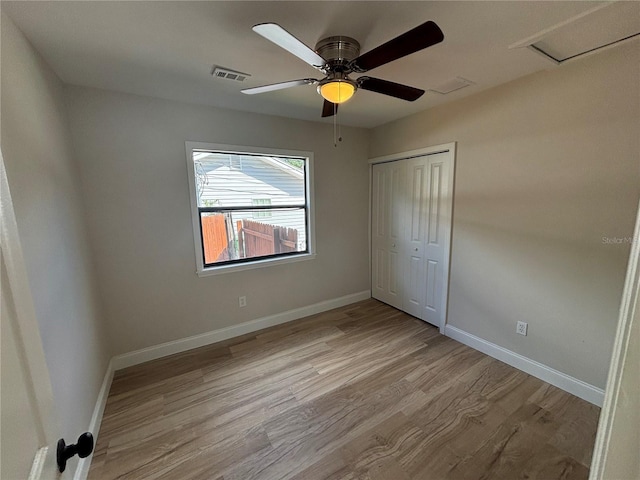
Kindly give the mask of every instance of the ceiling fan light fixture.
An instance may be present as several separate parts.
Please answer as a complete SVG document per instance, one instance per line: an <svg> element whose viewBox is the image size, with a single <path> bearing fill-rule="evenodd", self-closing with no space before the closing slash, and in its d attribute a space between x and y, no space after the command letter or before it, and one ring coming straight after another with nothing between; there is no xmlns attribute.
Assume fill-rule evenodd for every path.
<svg viewBox="0 0 640 480"><path fill-rule="evenodd" d="M339 104L346 102L353 96L357 88L355 83L349 80L343 79L332 79L322 83L318 87L318 93L326 100L332 103Z"/></svg>

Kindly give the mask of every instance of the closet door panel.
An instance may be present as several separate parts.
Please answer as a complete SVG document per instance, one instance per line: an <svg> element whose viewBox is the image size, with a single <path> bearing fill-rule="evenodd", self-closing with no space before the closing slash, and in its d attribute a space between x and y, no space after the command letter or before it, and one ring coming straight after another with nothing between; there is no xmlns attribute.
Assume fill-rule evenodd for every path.
<svg viewBox="0 0 640 480"><path fill-rule="evenodd" d="M449 237L448 230L451 221L447 216L447 202L451 202L448 198L446 175L447 169L441 154L431 156L428 161L428 177L426 223L425 246L425 301L423 310L420 316L423 320L438 326L444 321L444 304L443 291L445 278L443 267L445 263L446 243Z"/></svg>
<svg viewBox="0 0 640 480"><path fill-rule="evenodd" d="M380 300L385 301L386 297L386 288L388 257L388 252L386 248L387 226L385 213L388 207L386 200L388 196L387 189L387 170L377 165L373 169L372 181L373 185L372 192L372 296Z"/></svg>
<svg viewBox="0 0 640 480"><path fill-rule="evenodd" d="M437 282L438 276L437 271L439 266L437 261L431 260L427 260L426 277L426 282L425 289L426 293L425 308L428 312L433 312L437 315L438 303L438 293Z"/></svg>
<svg viewBox="0 0 640 480"><path fill-rule="evenodd" d="M406 164L407 171L405 199L407 197L407 203L403 213L406 218L406 226L404 236L404 258L407 272L405 276L406 286L403 298L403 308L406 312L419 318L421 317L424 303L424 242L426 214L427 174L427 160L422 157L402 162Z"/></svg>
<svg viewBox="0 0 640 480"><path fill-rule="evenodd" d="M399 308L401 307L400 295L402 290L399 284L401 280L401 271L400 260L398 252L392 251L388 251L387 270L388 273L387 278L387 291L389 296L393 298L394 303L393 304Z"/></svg>
<svg viewBox="0 0 640 480"><path fill-rule="evenodd" d="M401 197L405 176L401 165L389 163L385 164L374 165L373 169L372 248L373 255L372 270L372 296L397 308L402 308L403 274L403 266L400 253L403 239L403 220L402 211L404 202Z"/></svg>

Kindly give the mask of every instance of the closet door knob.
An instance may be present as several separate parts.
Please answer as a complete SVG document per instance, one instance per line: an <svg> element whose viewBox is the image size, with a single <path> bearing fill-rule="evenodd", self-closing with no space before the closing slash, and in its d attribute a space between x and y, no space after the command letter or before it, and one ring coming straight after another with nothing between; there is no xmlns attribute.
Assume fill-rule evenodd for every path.
<svg viewBox="0 0 640 480"><path fill-rule="evenodd" d="M418 250L417 246L415 249L416 253Z"/></svg>

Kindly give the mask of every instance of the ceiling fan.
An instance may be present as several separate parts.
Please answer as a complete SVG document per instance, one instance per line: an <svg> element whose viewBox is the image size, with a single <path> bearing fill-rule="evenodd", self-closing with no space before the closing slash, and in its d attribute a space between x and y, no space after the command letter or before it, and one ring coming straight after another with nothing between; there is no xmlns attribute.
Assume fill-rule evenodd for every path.
<svg viewBox="0 0 640 480"><path fill-rule="evenodd" d="M301 79L244 89L241 93L250 94L258 94L303 85L317 85L317 91L324 99L322 118L336 114L338 105L350 99L358 88L410 101L414 101L424 94L424 90L393 82L363 75L355 80L348 77L352 73L363 73L441 42L445 37L437 24L430 20L360 56L360 45L354 38L343 36L333 36L320 40L313 50L277 24L273 23L256 24L253 28L255 32L301 59L326 75L321 80L310 78Z"/></svg>

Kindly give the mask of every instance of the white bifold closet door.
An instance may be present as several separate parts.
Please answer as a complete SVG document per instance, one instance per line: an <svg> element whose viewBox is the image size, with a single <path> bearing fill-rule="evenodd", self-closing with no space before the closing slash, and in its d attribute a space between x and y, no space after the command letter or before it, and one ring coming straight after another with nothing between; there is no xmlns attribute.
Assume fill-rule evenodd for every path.
<svg viewBox="0 0 640 480"><path fill-rule="evenodd" d="M449 248L451 225L451 197L450 192L451 156L449 151L373 165L372 206L372 296L399 309L439 327L444 325L447 293Z"/></svg>

